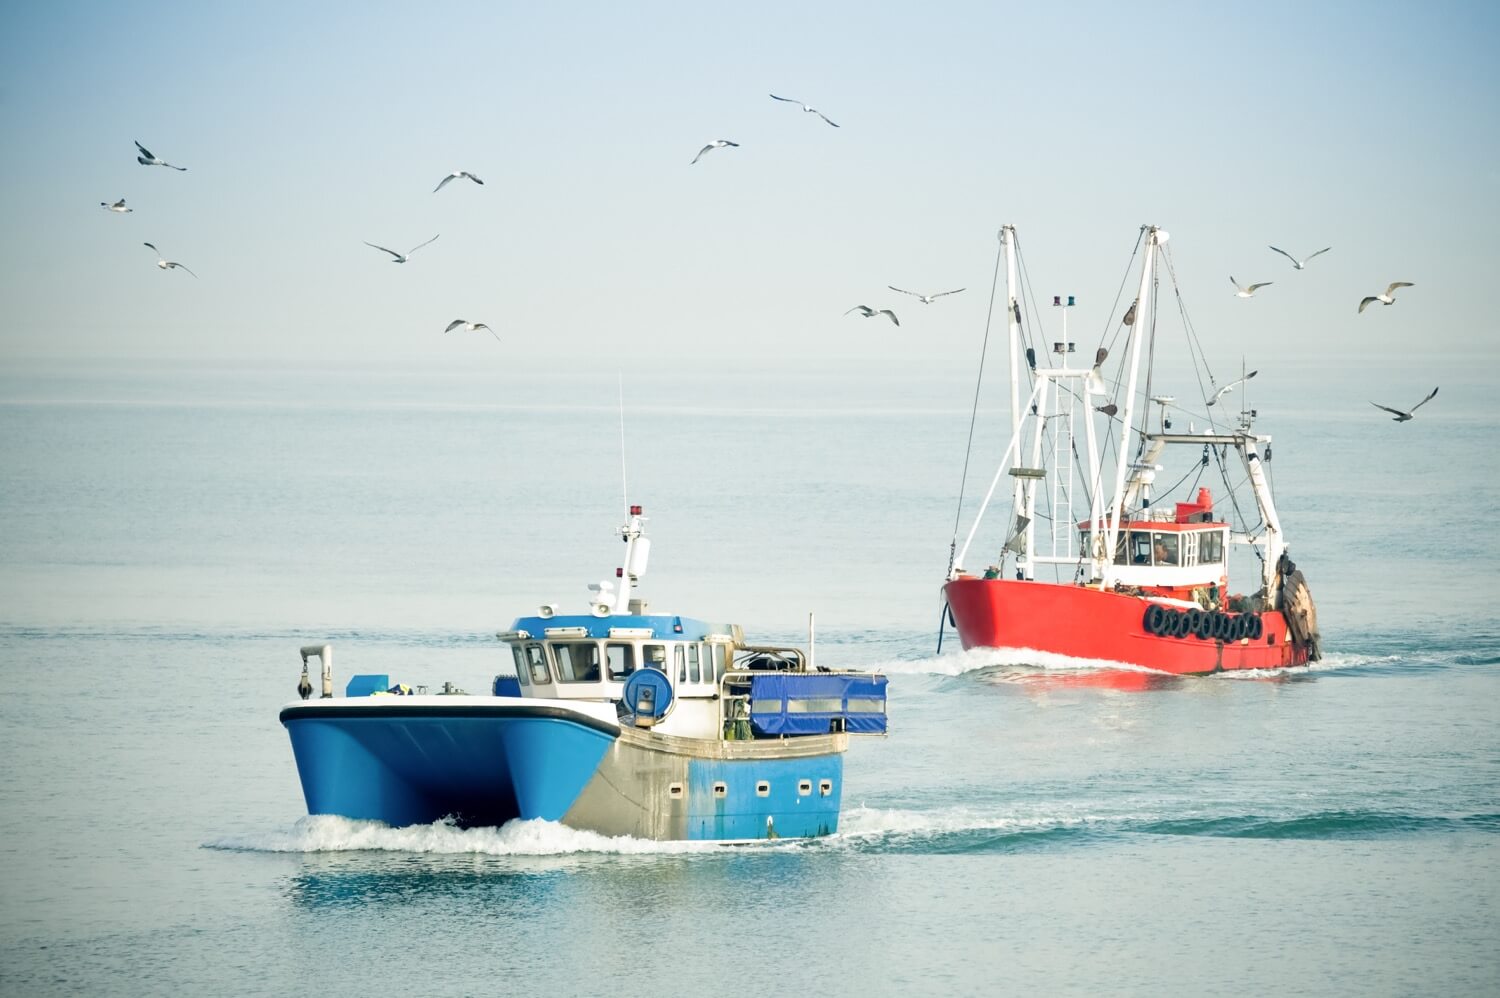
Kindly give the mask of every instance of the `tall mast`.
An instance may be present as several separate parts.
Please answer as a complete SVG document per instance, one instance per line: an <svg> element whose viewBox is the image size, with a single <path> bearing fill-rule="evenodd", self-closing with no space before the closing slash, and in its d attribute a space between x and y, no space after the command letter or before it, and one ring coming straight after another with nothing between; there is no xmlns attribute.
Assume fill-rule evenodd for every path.
<svg viewBox="0 0 1500 998"><path fill-rule="evenodd" d="M1131 462L1131 436L1134 429L1134 413L1144 330L1149 326L1150 304L1149 297L1153 282L1156 251L1159 246L1167 241L1168 234L1153 225L1148 230L1139 291L1136 302L1136 317L1132 332L1130 367L1120 447L1117 457L1115 481L1105 557L1105 566L1101 576L1100 589L1106 589L1113 583L1115 552L1117 548L1125 496L1125 476Z"/></svg>
<svg viewBox="0 0 1500 998"><path fill-rule="evenodd" d="M1002 226L1001 234L1006 266L1007 293L1006 306L1010 358L1012 431L1018 433L1022 423L1021 393L1020 388L1022 356L1020 341L1020 324L1018 298L1018 279L1014 224ZM1024 540L1028 574L1033 536L1028 527L1032 513L1028 506L1029 494L1024 479L1017 477L1015 481L1012 507L1013 515L1026 518L1027 530ZM1014 456L1014 466L1021 466L1022 460L1019 445ZM1022 557L1018 551L1018 566ZM1007 534L1015 528L1007 527Z"/></svg>

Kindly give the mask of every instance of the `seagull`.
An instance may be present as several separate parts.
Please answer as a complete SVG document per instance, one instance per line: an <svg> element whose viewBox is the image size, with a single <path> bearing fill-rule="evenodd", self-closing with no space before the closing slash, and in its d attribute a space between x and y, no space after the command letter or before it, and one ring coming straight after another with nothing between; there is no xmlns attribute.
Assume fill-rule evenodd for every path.
<svg viewBox="0 0 1500 998"><path fill-rule="evenodd" d="M1326 247L1311 254L1304 259L1300 261L1285 251L1270 245L1270 249L1285 256L1291 261L1295 269L1300 270L1305 268L1306 264L1312 260L1316 256L1329 251L1332 247Z"/></svg>
<svg viewBox="0 0 1500 998"><path fill-rule="evenodd" d="M447 325L444 331L446 333L458 328L462 328L466 331L475 331L479 329L484 329L491 332L498 342L500 339L493 329L486 324L481 322L476 322L460 319L455 319Z"/></svg>
<svg viewBox="0 0 1500 998"><path fill-rule="evenodd" d="M900 323L894 312L889 309L884 309L876 310L864 305L858 305L843 313L847 315L858 310L864 318L869 318L882 314L888 316L893 323L899 327Z"/></svg>
<svg viewBox="0 0 1500 998"><path fill-rule="evenodd" d="M115 203L100 202L100 206L111 212L120 213L128 213L134 210L126 206L125 200L123 197Z"/></svg>
<svg viewBox="0 0 1500 998"><path fill-rule="evenodd" d="M1394 304L1394 293L1398 288L1414 286L1411 282L1398 282L1391 283L1383 294L1366 297L1360 303L1358 310L1361 314L1370 303L1378 301L1384 305Z"/></svg>
<svg viewBox="0 0 1500 998"><path fill-rule="evenodd" d="M820 111L813 107L805 103L795 99L780 97L771 93L770 98L780 101L798 104L805 113L812 113L816 114L829 125L835 127L840 127Z"/></svg>
<svg viewBox="0 0 1500 998"><path fill-rule="evenodd" d="M920 294L891 286L887 285L891 290L917 297L924 304L930 304L936 299L943 296L958 293L966 289L961 288L950 291L941 292L929 295Z"/></svg>
<svg viewBox="0 0 1500 998"><path fill-rule="evenodd" d="M159 269L165 270L172 269L182 269L196 278L196 274L184 265L177 262L165 260L161 256L160 252L155 245L148 242L142 244L158 254L157 265Z"/></svg>
<svg viewBox="0 0 1500 998"><path fill-rule="evenodd" d="M137 141L134 142L140 153L137 157L138 162L142 165L151 165L167 167L179 171L185 172L187 168L176 166L158 158Z"/></svg>
<svg viewBox="0 0 1500 998"><path fill-rule="evenodd" d="M1413 406L1410 411L1404 411L1371 402L1375 407L1394 414L1393 420L1399 422L1408 421L1414 418L1415 411L1438 394L1438 388L1435 387L1431 393L1420 402Z"/></svg>
<svg viewBox="0 0 1500 998"><path fill-rule="evenodd" d="M435 193L440 190L451 181L455 179L465 178L470 180L479 185L484 185L484 181L471 173L463 170L456 170L444 177L433 191Z"/></svg>
<svg viewBox="0 0 1500 998"><path fill-rule="evenodd" d="M1248 298L1252 296L1256 290L1262 287L1267 286L1275 282L1266 282L1251 284L1247 287L1241 287L1231 275L1230 279L1237 289L1236 296L1242 298Z"/></svg>
<svg viewBox="0 0 1500 998"><path fill-rule="evenodd" d="M366 242L365 245L381 250L394 256L393 263L404 264L417 250L422 248L438 238L438 235L435 236L423 243L409 250L405 254L401 254L387 248Z"/></svg>
<svg viewBox="0 0 1500 998"><path fill-rule="evenodd" d="M1216 404L1218 400L1241 384L1256 376L1258 370L1253 370L1240 379L1229 383L1220 388L1205 404L1210 407Z"/></svg>
<svg viewBox="0 0 1500 998"><path fill-rule="evenodd" d="M740 144L726 139L718 139L703 147L690 163L690 165L696 164L701 156L715 149L726 147L738 147Z"/></svg>

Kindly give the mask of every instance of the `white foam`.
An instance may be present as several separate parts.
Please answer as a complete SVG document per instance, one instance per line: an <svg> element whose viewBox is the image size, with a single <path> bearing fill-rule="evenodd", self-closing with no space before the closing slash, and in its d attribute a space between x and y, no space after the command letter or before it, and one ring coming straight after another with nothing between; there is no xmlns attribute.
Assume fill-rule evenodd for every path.
<svg viewBox="0 0 1500 998"><path fill-rule="evenodd" d="M207 848L279 853L315 853L371 851L415 853L441 855L556 856L593 853L598 854L685 853L717 849L721 842L660 842L627 837L610 837L542 820L513 820L499 827L462 828L449 821L394 828L378 821L350 819L331 815L311 815L301 818L289 829L226 837L206 843Z"/></svg>

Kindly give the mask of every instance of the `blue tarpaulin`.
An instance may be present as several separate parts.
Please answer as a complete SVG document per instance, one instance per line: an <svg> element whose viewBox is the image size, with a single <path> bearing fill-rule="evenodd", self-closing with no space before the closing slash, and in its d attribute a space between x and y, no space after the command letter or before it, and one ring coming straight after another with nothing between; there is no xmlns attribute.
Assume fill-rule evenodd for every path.
<svg viewBox="0 0 1500 998"><path fill-rule="evenodd" d="M822 734L841 729L853 733L886 734L886 677L882 675L837 673L769 673L755 676L751 680L750 717L753 732L760 737Z"/></svg>

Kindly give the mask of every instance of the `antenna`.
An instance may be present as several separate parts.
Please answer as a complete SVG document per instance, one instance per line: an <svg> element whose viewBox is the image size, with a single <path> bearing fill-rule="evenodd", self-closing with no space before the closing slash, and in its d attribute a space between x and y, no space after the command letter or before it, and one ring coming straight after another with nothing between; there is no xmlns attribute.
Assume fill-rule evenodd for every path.
<svg viewBox="0 0 1500 998"><path fill-rule="evenodd" d="M619 412L621 459L622 481L622 497L625 509L629 510L628 485L628 478L626 472L625 429L623 399L623 373L618 373Z"/></svg>

